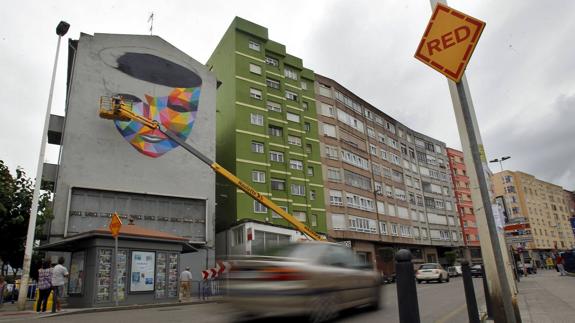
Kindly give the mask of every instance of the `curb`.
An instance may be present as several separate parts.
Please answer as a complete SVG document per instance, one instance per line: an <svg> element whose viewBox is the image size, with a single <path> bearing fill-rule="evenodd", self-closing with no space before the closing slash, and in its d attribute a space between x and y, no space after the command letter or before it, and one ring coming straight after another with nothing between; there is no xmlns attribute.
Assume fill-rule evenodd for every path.
<svg viewBox="0 0 575 323"><path fill-rule="evenodd" d="M190 305L203 304L216 303L223 299L219 298L218 299L214 299L202 301L193 301L187 302L167 303L143 304L128 305L113 307L99 307L75 310L71 309L68 311L61 312L43 316L41 318L72 315L81 314L85 314L103 312L110 312L127 310L155 308L170 307Z"/></svg>

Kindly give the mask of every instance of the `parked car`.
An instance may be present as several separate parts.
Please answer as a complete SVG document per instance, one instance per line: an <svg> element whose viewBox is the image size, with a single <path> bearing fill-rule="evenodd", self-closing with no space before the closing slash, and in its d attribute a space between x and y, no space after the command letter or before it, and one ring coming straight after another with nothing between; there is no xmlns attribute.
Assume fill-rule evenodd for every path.
<svg viewBox="0 0 575 323"><path fill-rule="evenodd" d="M483 275L482 269L481 265L477 264L470 267L470 270L472 277L482 277Z"/></svg>
<svg viewBox="0 0 575 323"><path fill-rule="evenodd" d="M321 322L331 320L341 310L361 306L368 306L372 309L378 309L380 305L380 274L369 265L362 262L352 250L337 244L325 242L306 242L284 245L270 251L261 256L248 256L232 259L233 266L228 278L227 291L229 304L238 311L242 317L309 316L311 322Z"/></svg>
<svg viewBox="0 0 575 323"><path fill-rule="evenodd" d="M447 268L447 271L450 277L456 277L461 275L461 266L451 266ZM458 269L457 267L459 267L459 271Z"/></svg>
<svg viewBox="0 0 575 323"><path fill-rule="evenodd" d="M448 273L440 264L436 263L426 263L422 264L416 272L416 277L417 283L421 283L423 281L437 281L440 283L444 282L449 282L450 277Z"/></svg>

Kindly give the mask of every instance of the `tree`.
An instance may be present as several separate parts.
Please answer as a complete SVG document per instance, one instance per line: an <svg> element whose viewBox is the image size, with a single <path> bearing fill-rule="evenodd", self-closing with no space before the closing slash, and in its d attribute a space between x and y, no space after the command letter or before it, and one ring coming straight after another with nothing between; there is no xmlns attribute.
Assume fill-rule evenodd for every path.
<svg viewBox="0 0 575 323"><path fill-rule="evenodd" d="M14 275L22 266L30 212L34 187L33 181L27 177L23 169L18 167L16 170L16 177L13 177L8 168L1 159L0 162L0 233L0 259L2 259L2 274L7 275L7 265L12 266ZM42 237L42 228L46 221L52 218L51 204L52 196L50 185L43 185L43 189L39 198L38 215L36 225L36 238Z"/></svg>
<svg viewBox="0 0 575 323"><path fill-rule="evenodd" d="M453 266L457 258L457 253L454 251L446 251L444 255L449 266Z"/></svg>

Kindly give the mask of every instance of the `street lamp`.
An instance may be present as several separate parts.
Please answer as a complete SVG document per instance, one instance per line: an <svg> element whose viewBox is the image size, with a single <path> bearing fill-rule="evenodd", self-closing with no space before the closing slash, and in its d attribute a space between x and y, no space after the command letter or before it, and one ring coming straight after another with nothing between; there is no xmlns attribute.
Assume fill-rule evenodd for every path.
<svg viewBox="0 0 575 323"><path fill-rule="evenodd" d="M56 32L58 39L54 64L53 69L48 101L42 134L41 146L38 160L36 177L35 181L35 185L30 213L25 249L18 301L18 310L25 310L26 301L27 297L28 283L30 272L32 253L38 208L39 193L41 185L43 172L43 163L45 154L46 136L48 127L55 81L61 38L68 32L70 25L64 21L60 21L56 28Z"/></svg>
<svg viewBox="0 0 575 323"><path fill-rule="evenodd" d="M490 163L494 163L499 162L500 166L501 172L503 171L502 162L506 160L512 158L509 156L504 156L506 157L497 158L489 161Z"/></svg>

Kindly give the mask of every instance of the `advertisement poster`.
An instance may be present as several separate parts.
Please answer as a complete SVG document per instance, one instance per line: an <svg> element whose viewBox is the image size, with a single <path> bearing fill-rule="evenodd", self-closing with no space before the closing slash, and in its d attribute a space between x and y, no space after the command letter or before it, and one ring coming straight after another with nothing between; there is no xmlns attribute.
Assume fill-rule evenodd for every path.
<svg viewBox="0 0 575 323"><path fill-rule="evenodd" d="M118 299L120 302L125 300L126 292L126 280L127 258L127 250L119 250L117 254L116 261L116 276Z"/></svg>
<svg viewBox="0 0 575 323"><path fill-rule="evenodd" d="M178 253L171 253L167 256L169 257L168 262L168 297L178 297Z"/></svg>
<svg viewBox="0 0 575 323"><path fill-rule="evenodd" d="M110 301L111 291L111 278L112 268L111 266L113 249L99 249L97 263L97 282L96 289L97 297L96 299L98 303L102 302L106 302Z"/></svg>
<svg viewBox="0 0 575 323"><path fill-rule="evenodd" d="M77 252L73 253L71 259L71 263L69 275L69 294L82 294L83 290L84 274L84 270L85 252Z"/></svg>
<svg viewBox="0 0 575 323"><path fill-rule="evenodd" d="M166 280L167 258L166 253L161 252L157 253L157 257L156 270L157 268L156 277L156 290L155 292L156 298L166 298Z"/></svg>
<svg viewBox="0 0 575 323"><path fill-rule="evenodd" d="M155 252L132 251L131 271L131 275L130 292L139 292L152 291L154 290L155 268Z"/></svg>

